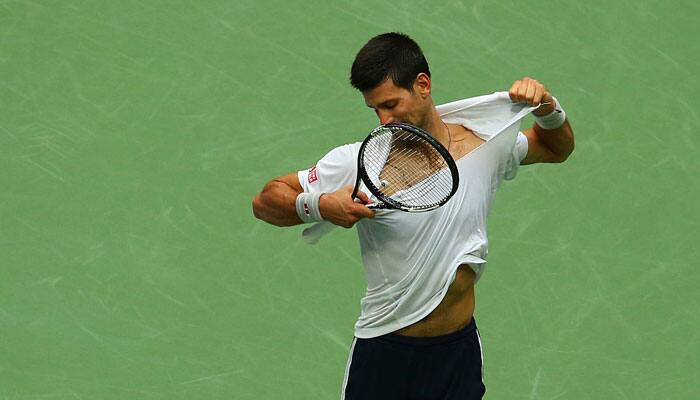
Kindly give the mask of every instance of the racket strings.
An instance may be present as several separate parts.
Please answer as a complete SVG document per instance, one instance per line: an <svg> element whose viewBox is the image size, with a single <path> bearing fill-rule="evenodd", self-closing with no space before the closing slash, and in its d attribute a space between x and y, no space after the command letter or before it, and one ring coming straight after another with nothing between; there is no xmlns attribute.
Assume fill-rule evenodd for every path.
<svg viewBox="0 0 700 400"><path fill-rule="evenodd" d="M430 142L412 133L399 129L385 129L370 140L364 152L364 164L366 172L372 183L381 194L411 208L426 208L440 203L450 195L453 187L452 174L442 155Z"/></svg>

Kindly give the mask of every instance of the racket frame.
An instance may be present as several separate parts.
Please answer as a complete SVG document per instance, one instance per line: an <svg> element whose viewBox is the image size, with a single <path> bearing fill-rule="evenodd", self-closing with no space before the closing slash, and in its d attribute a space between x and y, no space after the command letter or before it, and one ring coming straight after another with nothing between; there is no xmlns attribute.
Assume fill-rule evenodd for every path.
<svg viewBox="0 0 700 400"><path fill-rule="evenodd" d="M370 192L380 201L380 203L368 205L369 208L378 209L394 209L409 212L425 212L438 208L447 202L457 191L459 184L459 175L457 165L447 149L429 133L422 129L412 125L404 123L387 123L379 126L372 131L365 139L360 147L357 159L357 168L358 170L355 187L352 194L352 198L355 199L358 191L360 181L362 181ZM374 185L369 177L362 161L364 157L364 152L367 144L382 130L396 128L409 132L419 137L427 142L435 148L440 154L449 168L453 183L451 192L440 202L427 206L414 207L406 206L388 196L383 195L379 189Z"/></svg>

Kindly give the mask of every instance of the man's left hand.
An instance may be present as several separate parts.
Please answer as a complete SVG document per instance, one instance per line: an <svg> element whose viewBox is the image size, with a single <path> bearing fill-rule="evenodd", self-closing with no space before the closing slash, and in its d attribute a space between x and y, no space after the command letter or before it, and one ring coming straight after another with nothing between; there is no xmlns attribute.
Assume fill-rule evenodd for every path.
<svg viewBox="0 0 700 400"><path fill-rule="evenodd" d="M554 111L555 107L554 101L552 96L543 84L536 80L528 77L521 78L522 79L515 81L509 90L509 96L513 102L525 103L530 106L536 106L542 103L549 103L547 104L543 104L532 112L537 116L542 116L547 115Z"/></svg>

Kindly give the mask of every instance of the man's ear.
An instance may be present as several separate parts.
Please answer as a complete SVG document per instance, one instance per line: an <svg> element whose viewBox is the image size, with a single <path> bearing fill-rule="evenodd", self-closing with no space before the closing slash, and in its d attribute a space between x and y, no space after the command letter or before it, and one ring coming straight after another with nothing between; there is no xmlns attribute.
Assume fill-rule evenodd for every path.
<svg viewBox="0 0 700 400"><path fill-rule="evenodd" d="M413 86L414 92L424 98L430 95L431 91L431 80L429 76L424 72L419 73L414 81Z"/></svg>

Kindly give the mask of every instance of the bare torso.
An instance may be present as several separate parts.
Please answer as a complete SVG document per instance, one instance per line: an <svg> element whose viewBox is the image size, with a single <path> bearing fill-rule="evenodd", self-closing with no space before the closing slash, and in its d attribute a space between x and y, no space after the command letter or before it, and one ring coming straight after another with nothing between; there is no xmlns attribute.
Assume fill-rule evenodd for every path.
<svg viewBox="0 0 700 400"><path fill-rule="evenodd" d="M474 287L475 275L471 268L467 265L461 265L457 270L456 277L442 301L430 314L421 320L404 328L398 330L394 333L405 336L418 336L423 337L445 335L456 331L464 327L471 321L475 307L475 300Z"/></svg>
<svg viewBox="0 0 700 400"><path fill-rule="evenodd" d="M395 331L398 335L423 337L444 335L457 331L470 323L475 309L475 295L474 291L475 273L468 265L460 265L457 270L455 280L451 283L445 296L441 302L428 316L413 324ZM449 150L455 160L464 156L484 142L470 131L460 126L450 125L452 139Z"/></svg>

